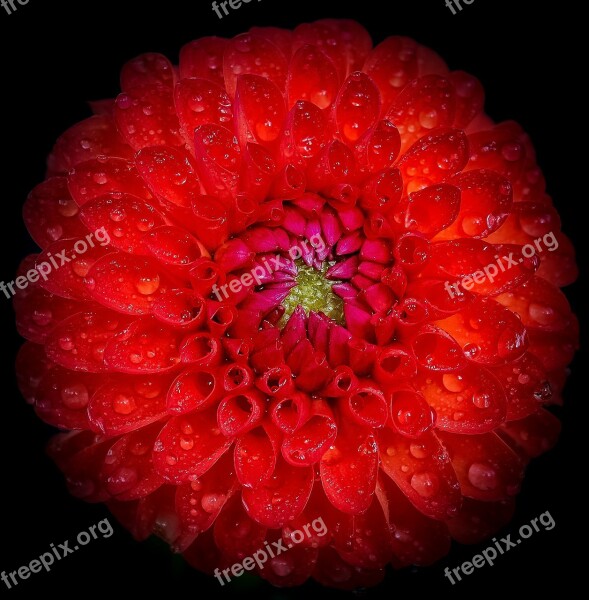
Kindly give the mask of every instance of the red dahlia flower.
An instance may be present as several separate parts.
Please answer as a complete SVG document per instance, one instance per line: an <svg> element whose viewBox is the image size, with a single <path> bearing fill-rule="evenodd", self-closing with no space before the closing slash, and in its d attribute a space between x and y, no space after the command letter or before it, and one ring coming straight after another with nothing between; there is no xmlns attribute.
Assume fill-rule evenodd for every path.
<svg viewBox="0 0 589 600"><path fill-rule="evenodd" d="M560 288L576 279L574 256L549 197L529 139L515 122L494 124L484 113L481 83L463 71L450 72L438 55L407 38L391 37L373 48L369 34L355 22L326 20L294 29L256 28L233 39L203 38L183 47L177 68L162 55L145 54L123 66L120 96L93 104L94 115L71 128L58 140L49 159L48 179L33 190L24 207L24 219L41 252L24 260L21 273L62 256L63 263L14 297L19 331L26 339L17 364L22 392L44 421L63 430L49 447L73 494L90 502L104 502L139 540L155 532L203 572L225 568L280 538L289 543L293 532L321 517L328 533L308 536L256 571L275 585L294 586L312 577L325 585L346 588L376 584L387 566L429 565L447 553L452 539L471 543L487 537L508 521L527 461L554 445L560 423L545 407L558 403L577 340L577 323Z"/></svg>

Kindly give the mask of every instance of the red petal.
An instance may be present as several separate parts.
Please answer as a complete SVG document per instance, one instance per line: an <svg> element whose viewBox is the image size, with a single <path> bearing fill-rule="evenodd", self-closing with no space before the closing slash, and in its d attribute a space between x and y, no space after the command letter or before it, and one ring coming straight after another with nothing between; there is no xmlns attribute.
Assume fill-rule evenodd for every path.
<svg viewBox="0 0 589 600"><path fill-rule="evenodd" d="M28 404L34 404L40 383L44 377L54 365L52 361L46 355L44 346L35 343L25 342L20 348L17 355L15 363L17 384L20 391Z"/></svg>
<svg viewBox="0 0 589 600"><path fill-rule="evenodd" d="M491 370L501 383L506 393L507 399L507 410L506 419L510 421L523 418L538 411L542 404L548 404L553 398L553 393L545 370L537 359L527 351L519 360L501 366L493 367Z"/></svg>
<svg viewBox="0 0 589 600"><path fill-rule="evenodd" d="M115 196L102 196L85 203L80 212L80 218L87 227L92 230L97 230L101 228L107 228L111 232L110 243L114 247L133 254L149 254L144 245L145 233L156 227L164 224L164 219L155 209L144 200L125 193L120 193Z"/></svg>
<svg viewBox="0 0 589 600"><path fill-rule="evenodd" d="M67 185L67 180L63 177L53 177L35 187L28 197L23 207L23 216L27 229L36 243L43 249L61 238L83 238L88 232L79 219L78 208L70 194Z"/></svg>
<svg viewBox="0 0 589 600"><path fill-rule="evenodd" d="M437 239L454 239L460 237L472 237L481 238L486 237L498 229L504 223L511 211L512 205L512 188L509 181L495 172L484 170L471 170L457 175L449 181L461 191L460 210L458 217L451 227L447 228Z"/></svg>
<svg viewBox="0 0 589 600"><path fill-rule="evenodd" d="M153 458L156 471L162 475L167 481L176 484L193 481L205 474L220 458L234 441L223 436L218 428L215 409L209 410L171 418L160 433L155 443Z"/></svg>
<svg viewBox="0 0 589 600"><path fill-rule="evenodd" d="M339 88L339 79L335 65L319 48L313 45L304 45L297 50L290 61L287 85L288 104L291 108L300 100L309 102L321 109L328 108L335 101Z"/></svg>
<svg viewBox="0 0 589 600"><path fill-rule="evenodd" d="M193 367L185 370L175 379L170 388L167 395L167 410L172 413L177 414L184 414L208 408L220 398L224 391L219 380L219 375L217 371L212 371L208 368L204 368Z"/></svg>
<svg viewBox="0 0 589 600"><path fill-rule="evenodd" d="M234 453L235 468L237 476L241 485L247 488L258 488L269 480L275 469L277 458L278 432L266 425L251 430L237 440Z"/></svg>
<svg viewBox="0 0 589 600"><path fill-rule="evenodd" d="M492 373L481 367L469 364L466 368L450 373L421 372L415 382L416 388L421 391L429 404L437 413L436 425L438 429L455 433L475 434L491 431L503 423L506 417L506 401L504 388Z"/></svg>
<svg viewBox="0 0 589 600"><path fill-rule="evenodd" d="M465 498L463 506L459 515L447 521L447 525L453 539L462 544L475 544L486 540L499 531L512 519L515 508L515 503L513 499L504 500L499 502L483 502Z"/></svg>
<svg viewBox="0 0 589 600"><path fill-rule="evenodd" d="M198 200L201 194L201 188L193 164L193 160L184 149L152 144L148 147L143 149L136 155L136 167L152 192L158 199L182 207L190 207L194 201Z"/></svg>
<svg viewBox="0 0 589 600"><path fill-rule="evenodd" d="M496 365L512 361L520 357L525 351L528 345L526 329L520 319L513 313L491 299L478 299L461 312L436 323L443 329L453 336L460 346L466 357L475 362L487 365Z"/></svg>
<svg viewBox="0 0 589 600"><path fill-rule="evenodd" d="M101 241L97 245L98 238L93 234L90 243L83 239L63 239L50 245L40 254L36 257L35 267L41 274L40 287L57 296L79 300L90 300L91 296L87 287L85 278L93 265L102 258L113 252L112 248L106 244L109 236L105 229L100 232ZM85 248L82 252L77 249L80 245Z"/></svg>
<svg viewBox="0 0 589 600"><path fill-rule="evenodd" d="M343 140L348 143L355 142L374 126L380 114L381 102L379 90L368 76L362 73L357 72L350 75L341 88L336 101L334 114L339 133Z"/></svg>
<svg viewBox="0 0 589 600"><path fill-rule="evenodd" d="M244 506L249 516L261 525L273 528L282 527L299 515L304 508L310 496L313 485L313 471L311 467L292 467L280 458L273 474L269 481L260 487L252 489L244 488L241 493Z"/></svg>
<svg viewBox="0 0 589 600"><path fill-rule="evenodd" d="M228 40L218 37L210 36L189 42L180 51L179 69L181 78L204 78L224 86L223 67L223 56Z"/></svg>
<svg viewBox="0 0 589 600"><path fill-rule="evenodd" d="M171 378L156 375L142 376L116 375L99 388L92 397L88 409L88 415L94 429L103 433L108 436L118 435L139 429L162 418L166 412L165 397Z"/></svg>
<svg viewBox="0 0 589 600"><path fill-rule="evenodd" d="M239 75L258 75L270 80L280 89L285 89L287 70L287 61L281 51L270 41L260 33L244 33L237 36L228 42L224 52L224 71L225 85L228 93L232 98L235 94Z"/></svg>
<svg viewBox="0 0 589 600"><path fill-rule="evenodd" d="M523 476L523 463L513 451L494 433L486 433L479 435L462 435L440 432L439 436L442 443L450 455L451 461L460 483L462 494L467 497L491 502L505 499L517 493Z"/></svg>
<svg viewBox="0 0 589 600"><path fill-rule="evenodd" d="M420 329L412 341L412 348L418 364L424 368L432 371L449 372L453 372L465 366L467 363L461 348L457 343L447 332L432 325L426 325Z"/></svg>
<svg viewBox="0 0 589 600"><path fill-rule="evenodd" d="M478 79L469 74L462 71L454 71L448 76L454 87L456 93L455 97L456 101L456 112L454 120L454 126L464 129L483 111L485 97L483 87Z"/></svg>
<svg viewBox="0 0 589 600"><path fill-rule="evenodd" d="M151 259L118 252L105 256L94 263L86 275L86 281L91 297L104 306L120 312L135 315L149 314L154 301L172 285L164 280L163 269Z"/></svg>
<svg viewBox="0 0 589 600"><path fill-rule="evenodd" d="M244 147L248 141L266 145L276 140L281 133L286 113L284 98L279 88L269 80L257 75L243 75L238 78L235 96L235 112L236 126L240 143Z"/></svg>
<svg viewBox="0 0 589 600"><path fill-rule="evenodd" d="M425 185L439 182L446 179L462 170L468 161L468 141L462 130L439 128L417 140L405 153L398 164L405 181L410 181L420 177ZM412 188L407 191L414 191Z"/></svg>
<svg viewBox="0 0 589 600"><path fill-rule="evenodd" d="M427 566L437 561L448 553L450 546L450 536L445 524L425 516L412 505L404 494L389 477L384 476L379 479L376 496L381 506L392 535L391 539L394 555L392 563L398 568L410 565Z"/></svg>
<svg viewBox="0 0 589 600"><path fill-rule="evenodd" d="M170 330L152 318L146 318L131 323L125 330L109 341L104 351L104 361L113 370L129 373L154 373L166 371L174 368L180 361L180 335L176 332Z"/></svg>
<svg viewBox="0 0 589 600"><path fill-rule="evenodd" d="M419 511L431 518L444 519L456 514L460 507L462 499L459 484L448 454L432 432L424 434L418 440L412 441L394 433L385 427L379 434L379 443L382 468Z"/></svg>
<svg viewBox="0 0 589 600"><path fill-rule="evenodd" d="M121 73L121 88L125 93L138 86L149 85L160 85L166 87L172 88L174 83L174 69L171 63L164 55L156 53L147 53L139 56L126 63L123 67Z"/></svg>
<svg viewBox="0 0 589 600"><path fill-rule="evenodd" d="M461 205L461 197L460 190L453 185L440 184L427 187L410 194L400 209L400 217L405 229L418 232L429 238L433 237L444 229L444 236L448 226L454 222L459 213Z"/></svg>
<svg viewBox="0 0 589 600"><path fill-rule="evenodd" d="M222 127L214 125L202 125L195 131L195 152L197 159L196 167L203 184L209 194L224 199L234 194L237 186L239 169L241 160L240 150L237 140L230 131Z"/></svg>
<svg viewBox="0 0 589 600"><path fill-rule="evenodd" d="M118 500L127 501L143 498L158 489L165 481L154 471L152 459L152 446L161 428L159 423L120 437L111 447L106 454L100 476L106 490Z"/></svg>
<svg viewBox="0 0 589 600"><path fill-rule="evenodd" d="M229 557L236 562L241 561L244 557L253 555L257 551L263 548L267 530L247 515L240 497L236 495L229 499L214 524L214 544L211 539L211 544L223 549L223 554Z"/></svg>
<svg viewBox="0 0 589 600"><path fill-rule="evenodd" d="M376 482L378 463L378 446L373 436L362 429L355 429L351 428L347 431L339 429L337 438L334 445L324 454L320 464L321 481L326 495L331 503L339 510L347 514L360 514L366 510L372 501Z"/></svg>
<svg viewBox="0 0 589 600"><path fill-rule="evenodd" d="M392 122L398 129L402 140L402 147L406 149L432 130L436 128L451 127L454 121L456 100L454 88L448 79L435 75L427 75L411 81L393 101L386 114L386 118Z"/></svg>
<svg viewBox="0 0 589 600"><path fill-rule="evenodd" d="M417 51L417 45L415 41L409 38L394 36L388 38L375 47L369 54L362 70L373 79L380 89L383 100L383 105L386 109L407 84L418 75Z"/></svg>
<svg viewBox="0 0 589 600"><path fill-rule="evenodd" d="M470 149L470 159L467 169L486 169L496 171L511 181L516 181L525 163L526 152L521 140L521 127L513 122L506 122L495 126L490 130L473 133L468 136L468 142Z"/></svg>
<svg viewBox="0 0 589 600"><path fill-rule="evenodd" d="M512 421L503 425L502 430L504 434L518 449L526 458L534 458L539 456L553 447L557 443L561 428L561 423L556 417L546 410L539 411L524 418L516 421Z"/></svg>
<svg viewBox="0 0 589 600"><path fill-rule="evenodd" d="M80 122L69 129L58 139L48 160L48 175L65 174L73 167L85 161L102 156L113 156L132 160L133 151L119 135L114 123L110 117L97 115Z"/></svg>
<svg viewBox="0 0 589 600"><path fill-rule="evenodd" d="M114 116L118 130L128 144L136 151L148 146L168 145L175 146L183 146L183 141L179 132L180 127L175 110L172 89L154 84L134 88L119 95L115 101ZM110 155L117 155L112 152L105 154Z"/></svg>
<svg viewBox="0 0 589 600"><path fill-rule="evenodd" d="M69 172L67 180L69 190L77 204L81 206L99 196L110 194L125 194L144 199L150 199L151 195L137 171L133 162L119 158L101 156L95 159L79 163Z"/></svg>
<svg viewBox="0 0 589 600"><path fill-rule="evenodd" d="M27 340L37 343L44 343L52 330L66 318L82 310L82 304L73 301L65 300L36 287L28 289L26 294L17 294L13 300L13 306L16 313L16 324L19 334Z"/></svg>
<svg viewBox="0 0 589 600"><path fill-rule="evenodd" d="M299 25L294 32L294 47L297 48L304 44L312 44L317 46L331 58L336 65L339 73L340 80L344 80L350 73L361 69L368 54L372 47L372 42L369 35L364 28L355 21L340 19L324 19L319 21Z"/></svg>
<svg viewBox="0 0 589 600"><path fill-rule="evenodd" d="M174 550L182 552L201 533L210 528L223 509L227 501L237 490L237 483L231 462L230 453L226 453L201 479L180 485L176 490L175 505L176 513L180 519L181 535L174 545Z"/></svg>
<svg viewBox="0 0 589 600"><path fill-rule="evenodd" d="M319 554L317 566L313 574L313 578L319 582L322 586L350 591L371 587L378 585L384 578L385 573L384 569L362 569L349 565L333 548L325 548Z"/></svg>
<svg viewBox="0 0 589 600"><path fill-rule="evenodd" d="M241 436L257 426L263 417L264 413L265 397L257 390L251 389L224 397L219 404L217 412L217 421L221 431L225 436L230 437Z"/></svg>
<svg viewBox="0 0 589 600"><path fill-rule="evenodd" d="M104 372L108 369L104 363L104 354L106 345L118 332L123 330L129 323L128 317L102 309L95 309L88 312L75 314L58 325L48 337L46 344L46 351L49 358L58 364L75 371L84 371L92 373Z"/></svg>
<svg viewBox="0 0 589 600"><path fill-rule="evenodd" d="M73 374L69 371L57 367L50 370L43 378L36 393L35 410L39 417L49 424L62 429L90 429L87 411L88 403L94 392L100 384L100 377L92 374L80 373Z"/></svg>
<svg viewBox="0 0 589 600"><path fill-rule="evenodd" d="M188 147L194 150L194 131L198 126L206 124L217 124L232 129L233 112L231 100L221 85L206 79L181 79L175 87L175 105L183 135Z"/></svg>
<svg viewBox="0 0 589 600"><path fill-rule="evenodd" d="M282 445L282 454L286 461L295 466L312 465L319 461L331 445L335 441L337 433L337 427L331 410L326 402L321 400L313 400L309 417L303 425L294 432L285 436Z"/></svg>

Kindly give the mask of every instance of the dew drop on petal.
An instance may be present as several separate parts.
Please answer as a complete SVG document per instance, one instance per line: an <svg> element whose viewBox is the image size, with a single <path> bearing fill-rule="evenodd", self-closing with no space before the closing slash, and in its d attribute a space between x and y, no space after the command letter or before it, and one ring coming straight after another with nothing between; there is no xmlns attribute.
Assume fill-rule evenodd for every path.
<svg viewBox="0 0 589 600"><path fill-rule="evenodd" d="M421 497L427 498L435 495L439 488L439 480L436 474L425 472L414 474L411 479L411 486Z"/></svg>
<svg viewBox="0 0 589 600"><path fill-rule="evenodd" d="M497 486L497 472L491 467L481 463L473 463L470 467L468 473L468 479L473 486L482 491L494 490Z"/></svg>
<svg viewBox="0 0 589 600"><path fill-rule="evenodd" d="M87 406L89 399L89 395L87 387L82 384L76 384L74 383L63 388L61 392L62 403L68 408L75 410L81 409Z"/></svg>
<svg viewBox="0 0 589 600"><path fill-rule="evenodd" d="M134 398L131 396L120 394L113 400L113 410L119 414L127 415L133 412L137 407Z"/></svg>

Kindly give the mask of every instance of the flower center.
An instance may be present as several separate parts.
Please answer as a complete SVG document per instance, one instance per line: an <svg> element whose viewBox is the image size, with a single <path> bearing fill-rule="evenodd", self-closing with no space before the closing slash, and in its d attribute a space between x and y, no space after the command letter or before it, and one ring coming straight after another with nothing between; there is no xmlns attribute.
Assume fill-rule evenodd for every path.
<svg viewBox="0 0 589 600"><path fill-rule="evenodd" d="M297 306L300 305L308 315L310 311L321 312L339 324L344 326L343 300L332 291L332 286L340 282L328 280L325 276L328 269L334 263L322 262L321 271L309 266L297 259L296 264L298 272L295 280L297 285L293 287L289 294L282 303L285 311L279 326L284 326Z"/></svg>

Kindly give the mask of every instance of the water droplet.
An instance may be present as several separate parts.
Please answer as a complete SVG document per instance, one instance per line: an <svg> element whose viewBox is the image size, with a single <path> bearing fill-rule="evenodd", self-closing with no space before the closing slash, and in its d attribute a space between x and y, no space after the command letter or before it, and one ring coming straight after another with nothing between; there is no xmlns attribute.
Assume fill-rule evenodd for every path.
<svg viewBox="0 0 589 600"><path fill-rule="evenodd" d="M32 314L32 319L38 326L43 327L47 326L52 321L53 317L52 311L48 309L35 309Z"/></svg>
<svg viewBox="0 0 589 600"><path fill-rule="evenodd" d="M486 225L485 221L481 217L469 215L462 220L461 225L463 232L467 235L472 237L477 236L484 232Z"/></svg>
<svg viewBox="0 0 589 600"><path fill-rule="evenodd" d="M448 374L444 374L442 378L442 382L444 386L448 391L456 393L461 392L465 386L462 375Z"/></svg>
<svg viewBox="0 0 589 600"><path fill-rule="evenodd" d="M414 474L411 479L411 486L421 497L428 498L436 494L439 488L439 478L433 473L424 472Z"/></svg>
<svg viewBox="0 0 589 600"><path fill-rule="evenodd" d="M521 373L518 377L518 382L523 385L529 383L530 379L531 379L529 375L525 373Z"/></svg>
<svg viewBox="0 0 589 600"><path fill-rule="evenodd" d="M107 183L108 179L105 173L103 172L93 173L93 179L95 183L99 185L103 185Z"/></svg>
<svg viewBox="0 0 589 600"><path fill-rule="evenodd" d="M473 486L482 491L494 490L497 486L497 473L492 467L481 463L473 463L470 467L468 473L468 479Z"/></svg>
<svg viewBox="0 0 589 600"><path fill-rule="evenodd" d="M474 406L480 409L484 409L490 406L491 402L489 394L483 393L474 393L472 399Z"/></svg>
<svg viewBox="0 0 589 600"><path fill-rule="evenodd" d="M136 226L139 231L145 232L150 230L154 227L155 223L154 221L146 218L142 218L137 222Z"/></svg>
<svg viewBox="0 0 589 600"><path fill-rule="evenodd" d="M432 129L436 127L439 121L438 116L438 112L434 108L429 110L420 112L419 117L419 122L422 127L426 129Z"/></svg>
<svg viewBox="0 0 589 600"><path fill-rule="evenodd" d="M125 110L131 107L133 103L132 100L129 95L125 94L120 94L116 100L116 103L119 108Z"/></svg>
<svg viewBox="0 0 589 600"><path fill-rule="evenodd" d="M410 443L410 452L412 456L418 459L422 459L427 457L428 453L425 448L424 444L414 443Z"/></svg>
<svg viewBox="0 0 589 600"><path fill-rule="evenodd" d="M220 509L224 502L225 498L223 495L215 494L204 494L201 500L201 506L207 513L211 513L215 512Z"/></svg>
<svg viewBox="0 0 589 600"><path fill-rule="evenodd" d="M80 258L72 263L72 269L75 274L79 277L85 277L90 269L92 262L88 259Z"/></svg>
<svg viewBox="0 0 589 600"><path fill-rule="evenodd" d="M75 345L72 337L70 336L64 336L60 338L58 342L61 349L65 351L70 351L74 349Z"/></svg>
<svg viewBox="0 0 589 600"><path fill-rule="evenodd" d="M555 322L557 315L555 311L551 307L537 303L531 303L529 306L528 311L531 319L540 325L547 326L552 324Z"/></svg>
<svg viewBox="0 0 589 600"><path fill-rule="evenodd" d="M46 228L46 231L48 236L52 241L56 241L60 239L63 234L63 228L59 225L57 224Z"/></svg>
<svg viewBox="0 0 589 600"><path fill-rule="evenodd" d="M476 357L479 353L481 348L477 345L472 343L468 343L463 347L463 351L466 357L472 359Z"/></svg>
<svg viewBox="0 0 589 600"><path fill-rule="evenodd" d="M514 142L511 142L504 144L501 150L501 154L506 161L513 162L518 161L521 157L523 152L523 148L520 143Z"/></svg>
<svg viewBox="0 0 589 600"><path fill-rule="evenodd" d="M141 456L145 454L149 451L149 445L145 443L141 442L137 442L131 446L130 451L133 455L137 456Z"/></svg>
<svg viewBox="0 0 589 600"><path fill-rule="evenodd" d="M142 354L135 352L129 354L129 361L133 364L138 364L142 362L143 358Z"/></svg>
<svg viewBox="0 0 589 600"><path fill-rule="evenodd" d="M134 398L131 396L120 394L113 400L113 409L117 414L127 415L135 411L137 407Z"/></svg>
<svg viewBox="0 0 589 600"><path fill-rule="evenodd" d="M192 449L194 445L194 441L192 438L182 437L180 440L180 446L182 449L187 451Z"/></svg>
<svg viewBox="0 0 589 600"><path fill-rule="evenodd" d="M160 281L159 276L155 275L157 276L151 277L141 277L139 281L136 284L136 288L140 294L145 295L150 295L157 291L158 287L159 289Z"/></svg>
<svg viewBox="0 0 589 600"><path fill-rule="evenodd" d="M115 222L119 222L125 219L126 217L126 211L122 208L115 208L110 211L110 212L109 216L111 220Z"/></svg>
<svg viewBox="0 0 589 600"><path fill-rule="evenodd" d="M78 213L79 209L77 205L73 200L67 199L60 199L58 202L58 211L62 216L66 217L70 217L74 216Z"/></svg>
<svg viewBox="0 0 589 600"><path fill-rule="evenodd" d="M89 395L87 387L82 384L72 384L63 388L61 392L61 398L64 405L68 408L75 410L81 409L87 406L89 399Z"/></svg>
<svg viewBox="0 0 589 600"><path fill-rule="evenodd" d="M552 396L552 390L551 386L549 382L546 381L541 383L541 384L538 388L534 393L534 398L538 401L544 403L550 400Z"/></svg>

